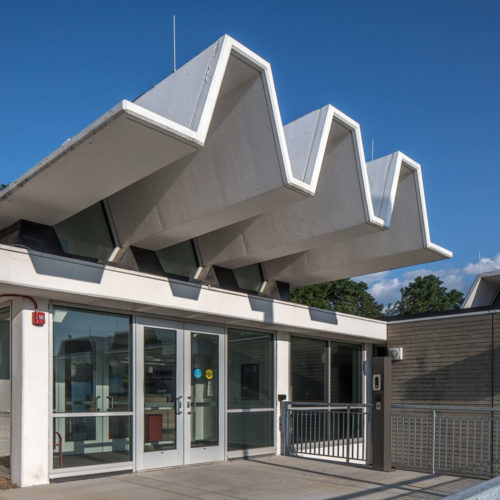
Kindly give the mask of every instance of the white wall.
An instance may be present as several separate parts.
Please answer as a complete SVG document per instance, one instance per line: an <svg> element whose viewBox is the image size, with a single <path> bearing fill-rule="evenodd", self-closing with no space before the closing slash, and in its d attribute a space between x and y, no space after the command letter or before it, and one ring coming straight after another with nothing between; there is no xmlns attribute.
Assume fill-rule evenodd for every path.
<svg viewBox="0 0 500 500"><path fill-rule="evenodd" d="M11 436L12 442L11 473L12 481L19 486L29 486L48 483L49 463L49 366L50 358L49 346L48 301L37 297L39 310L46 313L46 322L44 326L32 326L33 305L28 299L13 299L12 316L12 428Z"/></svg>
<svg viewBox="0 0 500 500"><path fill-rule="evenodd" d="M290 334L283 332L277 332L276 341L276 399L279 394L286 394L286 400L289 400L290 392ZM280 410L280 405L278 404L276 415L276 451L277 455L281 455L281 434L279 426L281 413Z"/></svg>

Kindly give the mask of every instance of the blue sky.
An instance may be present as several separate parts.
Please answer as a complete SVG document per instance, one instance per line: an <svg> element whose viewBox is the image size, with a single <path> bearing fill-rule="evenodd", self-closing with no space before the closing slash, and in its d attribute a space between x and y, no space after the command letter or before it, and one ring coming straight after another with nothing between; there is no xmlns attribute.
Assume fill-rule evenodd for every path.
<svg viewBox="0 0 500 500"><path fill-rule="evenodd" d="M177 59L179 67L226 32L268 60L272 66L284 124L330 102L361 124L367 158L371 155L371 139L375 141L376 158L400 149L422 165L432 240L456 253L452 260L368 277L373 294L383 302L397 300L399 288L417 275L428 272L438 273L448 286L466 290L477 271L478 251L484 257L482 271L500 267L499 181L500 117L500 2L477 0L306 1L200 2L139 1L33 2L3 0L0 4L0 132L1 136L0 183L12 181L122 99L133 99L170 73L173 62L171 16L177 14Z"/></svg>

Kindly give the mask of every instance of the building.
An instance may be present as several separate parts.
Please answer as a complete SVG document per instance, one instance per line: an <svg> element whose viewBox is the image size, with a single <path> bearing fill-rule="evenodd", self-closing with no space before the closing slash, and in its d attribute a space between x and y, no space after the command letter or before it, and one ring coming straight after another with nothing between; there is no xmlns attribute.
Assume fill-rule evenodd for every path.
<svg viewBox="0 0 500 500"><path fill-rule="evenodd" d="M288 303L290 287L353 276L451 257L451 253L430 241L420 165L400 152L366 163L359 124L329 104L287 125L282 124L269 63L226 35L135 101L122 101L0 193L0 315L2 415L11 440L3 448L9 452L12 481L22 486L47 483L49 479L122 470L136 470L219 460L239 456L280 451L277 397L306 401L366 402L371 397L367 388L373 345L387 342L387 323Z"/></svg>

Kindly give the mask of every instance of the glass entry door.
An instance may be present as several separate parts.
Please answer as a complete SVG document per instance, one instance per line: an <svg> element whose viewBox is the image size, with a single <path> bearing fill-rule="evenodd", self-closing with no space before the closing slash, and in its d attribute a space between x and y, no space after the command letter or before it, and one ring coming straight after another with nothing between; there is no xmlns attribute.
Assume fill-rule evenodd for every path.
<svg viewBox="0 0 500 500"><path fill-rule="evenodd" d="M180 322L140 318L137 322L136 349L137 355L137 402L136 445L137 455L136 466L138 470L224 459L223 378L221 372L224 338L222 329L184 324Z"/></svg>
<svg viewBox="0 0 500 500"><path fill-rule="evenodd" d="M185 350L184 390L186 395L186 419L185 423L187 430L185 442L185 463L197 463L224 460L225 434L224 410L225 406L224 394L225 380L224 365L224 345L225 337L222 329L186 324L185 329L185 336L184 340Z"/></svg>

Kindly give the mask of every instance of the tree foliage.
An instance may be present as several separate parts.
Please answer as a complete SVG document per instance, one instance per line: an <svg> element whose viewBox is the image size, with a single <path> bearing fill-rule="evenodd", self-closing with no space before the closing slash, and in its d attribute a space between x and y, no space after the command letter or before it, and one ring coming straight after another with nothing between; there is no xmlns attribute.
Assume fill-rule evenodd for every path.
<svg viewBox="0 0 500 500"><path fill-rule="evenodd" d="M0 183L0 190L1 190L7 187L9 185L7 184Z"/></svg>
<svg viewBox="0 0 500 500"><path fill-rule="evenodd" d="M342 279L344 280L333 281L307 286L295 288L291 293L291 301L309 306L366 317L377 318L382 316L383 305L377 303L373 297L368 291L368 285L363 282L356 282L349 279Z"/></svg>
<svg viewBox="0 0 500 500"><path fill-rule="evenodd" d="M455 289L448 291L446 287L442 286L443 282L436 276L431 274L423 277L418 277L406 287L400 289L401 297L394 305L389 304L386 311L388 316L414 314L430 312L442 312L459 308L464 299L463 293Z"/></svg>

